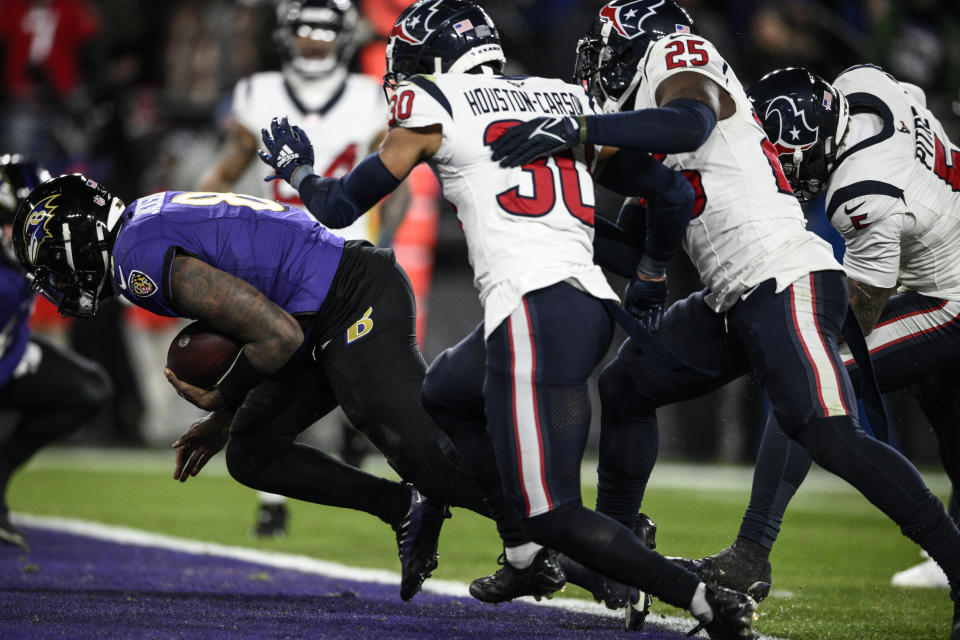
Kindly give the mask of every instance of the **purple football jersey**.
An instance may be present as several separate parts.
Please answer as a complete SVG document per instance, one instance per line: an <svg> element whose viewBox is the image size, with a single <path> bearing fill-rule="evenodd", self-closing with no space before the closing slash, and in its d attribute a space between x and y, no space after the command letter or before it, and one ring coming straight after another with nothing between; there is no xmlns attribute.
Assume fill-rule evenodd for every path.
<svg viewBox="0 0 960 640"><path fill-rule="evenodd" d="M34 297L28 282L19 268L0 257L0 388L10 379L14 370L19 363L28 344L30 331L28 325Z"/></svg>
<svg viewBox="0 0 960 640"><path fill-rule="evenodd" d="M171 301L169 274L175 252L182 252L197 258L218 269L243 279L291 314L317 311L325 299L339 263L344 241L330 232L307 212L268 200L239 194L187 192L161 192L134 201L122 214L122 222L113 251L113 280L115 290L136 305L160 315L179 316Z"/></svg>

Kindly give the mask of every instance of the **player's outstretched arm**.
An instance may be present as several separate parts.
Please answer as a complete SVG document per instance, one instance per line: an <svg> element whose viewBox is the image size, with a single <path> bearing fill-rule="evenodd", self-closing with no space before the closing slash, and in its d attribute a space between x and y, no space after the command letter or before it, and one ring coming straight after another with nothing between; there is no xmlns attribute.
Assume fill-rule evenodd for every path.
<svg viewBox="0 0 960 640"><path fill-rule="evenodd" d="M442 141L442 130L438 125L414 129L398 127L390 130L378 151L369 155L344 177L338 179L326 178L313 174L312 169L297 169L293 174L291 183L298 191L302 200L312 214L328 227L337 229L347 226L397 188L403 180L418 163L432 156L439 148Z"/></svg>
<svg viewBox="0 0 960 640"><path fill-rule="evenodd" d="M612 146L666 154L694 151L706 141L718 121L733 115L736 107L729 95L713 80L697 73L683 72L666 78L658 87L656 95L658 107L612 114L536 118L506 130L499 139L491 143L492 159L505 167L525 164L535 159L582 143Z"/></svg>
<svg viewBox="0 0 960 640"><path fill-rule="evenodd" d="M166 375L180 395L200 408L214 410L238 404L249 389L256 385L265 375L276 372L285 364L303 342L304 336L299 323L289 314L244 280L219 270L200 260L186 255L177 255L172 262L170 277L171 301L181 316L203 320L214 329L243 343L244 347L231 369L215 390L201 389L175 379L171 372Z"/></svg>

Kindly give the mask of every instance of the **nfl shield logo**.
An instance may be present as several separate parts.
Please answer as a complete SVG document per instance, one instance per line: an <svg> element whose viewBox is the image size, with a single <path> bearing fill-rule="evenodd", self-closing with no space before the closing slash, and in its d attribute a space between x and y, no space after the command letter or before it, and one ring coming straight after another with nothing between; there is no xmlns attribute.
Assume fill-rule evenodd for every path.
<svg viewBox="0 0 960 640"><path fill-rule="evenodd" d="M824 90L822 106L827 110L831 109L833 99L831 94Z"/></svg>

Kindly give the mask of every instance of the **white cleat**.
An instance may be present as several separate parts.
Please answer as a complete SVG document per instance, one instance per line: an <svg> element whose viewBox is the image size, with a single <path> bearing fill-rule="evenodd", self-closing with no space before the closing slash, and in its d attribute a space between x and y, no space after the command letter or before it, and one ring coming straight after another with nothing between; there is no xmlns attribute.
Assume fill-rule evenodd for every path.
<svg viewBox="0 0 960 640"><path fill-rule="evenodd" d="M949 588L947 576L938 564L932 558L895 574L891 580L891 585L898 587L927 588Z"/></svg>

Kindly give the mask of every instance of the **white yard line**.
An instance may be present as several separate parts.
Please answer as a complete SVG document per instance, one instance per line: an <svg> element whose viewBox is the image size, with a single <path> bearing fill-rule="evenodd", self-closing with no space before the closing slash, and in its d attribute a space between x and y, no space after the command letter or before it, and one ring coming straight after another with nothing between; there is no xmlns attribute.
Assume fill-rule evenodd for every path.
<svg viewBox="0 0 960 640"><path fill-rule="evenodd" d="M281 569L290 570L348 580L388 584L400 584L400 575L393 571L358 568L301 555L257 550L174 537L135 529L73 519L33 515L19 513L13 515L14 522L21 525L64 532L116 543L152 547L199 555L209 555L233 559ZM576 612L613 617L622 617L621 611L612 611L597 603L569 598L536 601L526 596L518 601L540 606L554 607ZM424 585L425 591L452 597L470 598L467 584L430 578ZM649 620L657 626L684 632L693 627L692 619L653 614ZM772 636L759 635L757 640L780 640ZM707 637L703 631L697 637Z"/></svg>

